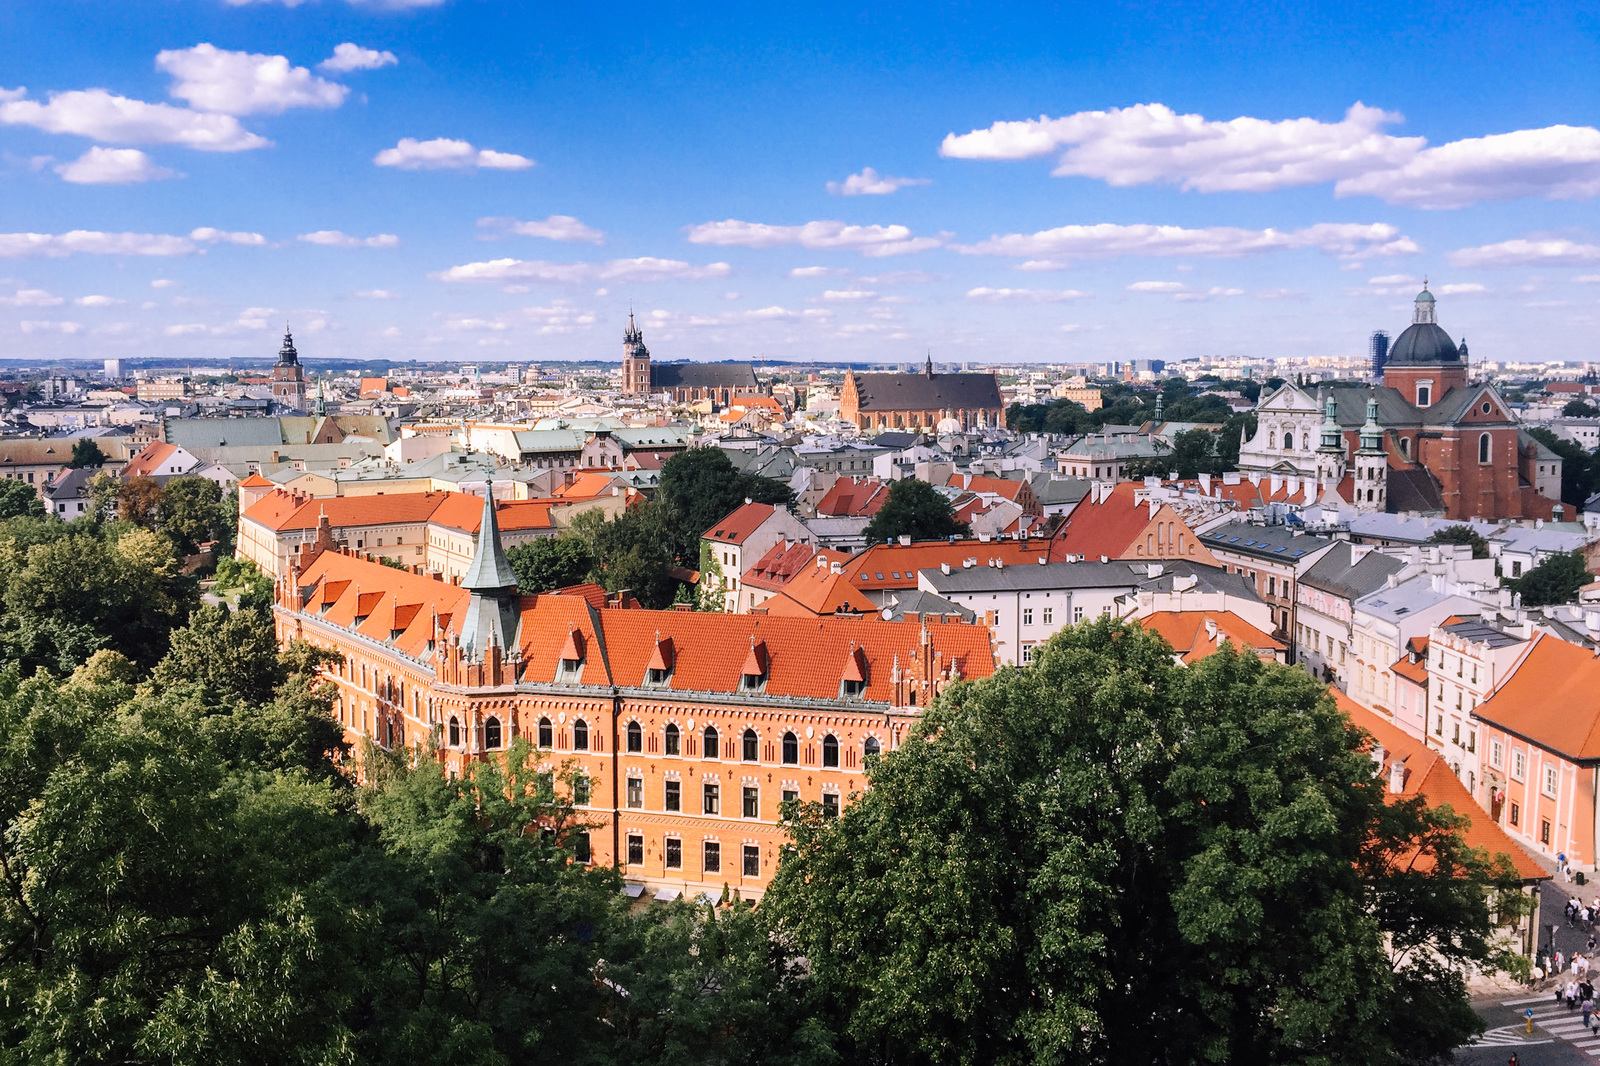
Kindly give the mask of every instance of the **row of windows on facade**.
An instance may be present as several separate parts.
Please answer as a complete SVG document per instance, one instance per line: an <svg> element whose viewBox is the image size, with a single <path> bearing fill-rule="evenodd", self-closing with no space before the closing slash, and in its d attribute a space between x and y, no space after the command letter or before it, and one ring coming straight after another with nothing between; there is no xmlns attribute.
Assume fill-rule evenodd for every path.
<svg viewBox="0 0 1600 1066"><path fill-rule="evenodd" d="M493 750L502 747L504 740L503 725L498 717L490 716L484 722L484 747ZM836 769L840 764L840 743L831 732L822 739L822 766ZM708 726L701 733L702 758L720 758L721 742L717 728ZM781 762L785 765L799 765L799 740L793 732L785 732L781 742ZM740 754L743 762L759 762L759 737L752 728L743 733ZM677 725L668 724L663 732L664 755L682 755L682 736ZM627 726L625 736L626 752L643 753L644 739L642 726L636 720ZM573 722L572 750L584 751L590 748L589 725L581 718ZM548 717L541 717L537 727L537 747L554 748L554 725ZM448 741L451 747L461 747L463 736L460 720L453 715L448 722ZM881 754L881 745L877 738L868 736L863 742L863 758ZM727 758L734 758L734 748L730 742Z"/></svg>
<svg viewBox="0 0 1600 1066"><path fill-rule="evenodd" d="M1480 434L1478 442L1478 460L1480 464L1489 464L1492 458L1492 436L1486 432ZM1403 458L1410 460L1410 439L1401 436L1399 443ZM1282 442L1282 450L1294 450L1293 435L1285 432ZM1424 387L1419 390L1419 406L1427 406L1428 390ZM1312 439L1308 436L1302 438L1303 450L1309 450ZM1269 447L1275 447L1273 443L1269 438Z"/></svg>
<svg viewBox="0 0 1600 1066"><path fill-rule="evenodd" d="M703 873L722 873L721 843L716 841L703 841L702 846L701 867ZM671 870L683 870L683 840L677 837L668 837L663 840L663 856L665 868ZM745 877L759 877L761 873L760 847L754 845L743 845L741 849L741 863L740 874ZM644 836L630 833L626 843L627 850L626 863L631 866L642 866L645 861Z"/></svg>
<svg viewBox="0 0 1600 1066"><path fill-rule="evenodd" d="M663 809L670 813L683 813L683 785L681 781L669 779L663 782ZM721 787L719 783L704 781L701 787L702 795L701 814L721 816ZM740 817L750 819L761 818L759 786L744 785L741 790ZM630 809L644 809L644 779L636 777L627 777L625 784L625 806ZM825 818L836 817L839 811L840 797L837 792L825 791L821 793L822 812ZM574 793L576 805L587 805L589 796L587 780L580 777ZM798 802L801 796L797 790L785 788L780 791L782 803Z"/></svg>

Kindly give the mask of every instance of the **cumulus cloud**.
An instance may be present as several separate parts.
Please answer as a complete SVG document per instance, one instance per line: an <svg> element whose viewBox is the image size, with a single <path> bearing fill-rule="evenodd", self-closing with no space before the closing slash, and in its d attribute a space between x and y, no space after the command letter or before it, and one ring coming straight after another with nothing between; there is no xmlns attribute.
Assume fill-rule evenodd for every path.
<svg viewBox="0 0 1600 1066"><path fill-rule="evenodd" d="M498 229L506 233L565 242L604 244L605 233L588 226L575 217L563 215L552 215L542 220L523 221L512 218L483 218L478 220L477 226L488 229Z"/></svg>
<svg viewBox="0 0 1600 1066"><path fill-rule="evenodd" d="M190 238L168 235L75 230L57 235L34 233L0 233L0 258L60 258L75 254L169 256L192 254L199 249Z"/></svg>
<svg viewBox="0 0 1600 1066"><path fill-rule="evenodd" d="M1139 281L1127 286L1128 291L1144 293L1173 294L1186 291L1188 287L1181 283L1173 281Z"/></svg>
<svg viewBox="0 0 1600 1066"><path fill-rule="evenodd" d="M1054 175L1096 178L1114 186L1169 184L1196 191L1262 191L1333 182L1337 196L1372 195L1394 204L1423 208L1457 208L1484 201L1536 196L1552 199L1585 199L1600 194L1600 129L1560 125L1465 139L1430 148L1423 137L1397 137L1383 130L1402 116L1357 102L1336 124L1305 118L1272 121L1247 116L1218 122L1197 114L1180 114L1159 103L1019 121L1001 121L963 135L949 134L941 144L941 155L963 159L1018 160L1060 153Z"/></svg>
<svg viewBox="0 0 1600 1066"><path fill-rule="evenodd" d="M1600 283L1600 274L1590 274L1588 275L1579 275L1572 278L1571 280L1578 283Z"/></svg>
<svg viewBox="0 0 1600 1066"><path fill-rule="evenodd" d="M875 291L852 289L847 290L825 290L821 295L820 299L829 302L859 302L872 299L878 295Z"/></svg>
<svg viewBox="0 0 1600 1066"><path fill-rule="evenodd" d="M93 146L82 156L72 162L56 165L53 169L66 182L78 184L130 184L179 177L178 172L158 165L141 150L129 148L116 149Z"/></svg>
<svg viewBox="0 0 1600 1066"><path fill-rule="evenodd" d="M106 307L124 305L127 301L105 295L91 294L76 299L73 303L85 307Z"/></svg>
<svg viewBox="0 0 1600 1066"><path fill-rule="evenodd" d="M825 185L830 194L844 196L869 195L889 195L905 187L931 184L931 179L882 176L873 167L865 167L861 172L850 175L842 182L829 181Z"/></svg>
<svg viewBox="0 0 1600 1066"><path fill-rule="evenodd" d="M361 290L354 293L354 296L361 299L378 300L389 300L395 298L393 293L387 290L381 289L371 289L369 290Z"/></svg>
<svg viewBox="0 0 1600 1066"><path fill-rule="evenodd" d="M790 269L788 277L798 279L813 279L843 276L850 273L848 269L818 266L811 266Z"/></svg>
<svg viewBox="0 0 1600 1066"><path fill-rule="evenodd" d="M336 46L331 57L318 64L319 69L332 73L343 73L377 69L398 63L397 57L391 52L364 48L346 41Z"/></svg>
<svg viewBox="0 0 1600 1066"><path fill-rule="evenodd" d="M1067 260L1098 259L1129 255L1168 257L1232 258L1285 250L1314 249L1339 258L1415 253L1421 249L1390 224L1322 223L1296 230L1250 230L1234 227L1189 228L1146 224L1123 225L1104 223L1091 225L1070 225L1036 233L996 236L958 250L968 254L1010 256L1029 259L1024 268L1045 269L1037 257L1046 257L1052 268Z"/></svg>
<svg viewBox="0 0 1600 1066"><path fill-rule="evenodd" d="M203 324L197 323L186 323L170 325L164 328L163 333L167 336L172 337L211 332L210 328Z"/></svg>
<svg viewBox="0 0 1600 1066"><path fill-rule="evenodd" d="M395 234L380 234L370 237L362 238L347 234L337 230L324 230L298 235L297 240L310 244L348 248L368 247L373 248L393 248L400 246L400 239Z"/></svg>
<svg viewBox="0 0 1600 1066"><path fill-rule="evenodd" d="M33 289L17 290L13 296L7 297L0 297L0 304L17 307L36 307L59 306L65 302L63 298L55 296L45 290Z"/></svg>
<svg viewBox="0 0 1600 1066"><path fill-rule="evenodd" d="M1586 265L1600 261L1600 246L1580 243L1564 238L1519 238L1501 242L1457 250L1447 257L1453 266L1468 268L1518 266L1522 265L1565 266Z"/></svg>
<svg viewBox="0 0 1600 1066"><path fill-rule="evenodd" d="M976 287L966 292L966 298L977 302L997 304L1033 304L1065 302L1085 298L1091 294L1075 290L1046 290L1011 288Z"/></svg>
<svg viewBox="0 0 1600 1066"><path fill-rule="evenodd" d="M1437 294L1443 296L1480 294L1487 291L1486 286L1480 283L1454 283L1437 286Z"/></svg>
<svg viewBox="0 0 1600 1066"><path fill-rule="evenodd" d="M25 320L20 323L21 331L26 334L52 332L67 335L75 334L81 331L83 327L80 323L72 321L51 321Z"/></svg>
<svg viewBox="0 0 1600 1066"><path fill-rule="evenodd" d="M176 144L203 151L239 151L267 147L271 142L243 128L233 115L204 112L131 99L99 89L53 93L45 103L21 97L18 89L0 104L0 124L29 126L46 132L78 135L101 141L123 144Z"/></svg>
<svg viewBox="0 0 1600 1066"><path fill-rule="evenodd" d="M1128 291L1171 296L1174 300L1182 302L1199 302L1218 297L1235 297L1244 295L1244 290L1230 287L1212 287L1208 289L1195 288L1182 283L1170 281L1143 281L1132 283L1126 287Z"/></svg>
<svg viewBox="0 0 1600 1066"><path fill-rule="evenodd" d="M347 87L316 77L306 67L292 67L285 56L221 50L206 42L187 49L163 50L156 56L156 66L177 79L168 93L187 102L200 111L236 116L261 113L276 114L292 108L339 108L350 91Z"/></svg>
<svg viewBox="0 0 1600 1066"><path fill-rule="evenodd" d="M226 243L250 246L263 246L267 244L266 238L259 233L240 231L231 232L209 227L200 227L191 232L190 237L195 241L205 243Z"/></svg>
<svg viewBox="0 0 1600 1066"><path fill-rule="evenodd" d="M430 275L433 279L449 282L497 282L527 280L566 283L588 283L596 281L632 280L637 281L700 280L727 277L731 272L730 265L719 262L697 267L685 262L651 257L612 260L600 263L574 262L563 263L506 258L461 265Z"/></svg>
<svg viewBox="0 0 1600 1066"><path fill-rule="evenodd" d="M773 225L729 219L722 221L705 223L687 228L690 243L757 248L795 245L814 250L855 250L866 256L878 257L917 252L939 247L946 243L947 237L917 237L904 225L850 225L837 221L814 221L799 225Z"/></svg>
<svg viewBox="0 0 1600 1066"><path fill-rule="evenodd" d="M494 169L517 170L535 166L535 160L516 154L476 148L467 141L443 138L421 141L411 138L401 138L396 147L382 150L373 158L376 165L409 170L442 169Z"/></svg>
<svg viewBox="0 0 1600 1066"><path fill-rule="evenodd" d="M151 287L157 289L165 289L178 287L178 282L170 279L158 278L150 282Z"/></svg>

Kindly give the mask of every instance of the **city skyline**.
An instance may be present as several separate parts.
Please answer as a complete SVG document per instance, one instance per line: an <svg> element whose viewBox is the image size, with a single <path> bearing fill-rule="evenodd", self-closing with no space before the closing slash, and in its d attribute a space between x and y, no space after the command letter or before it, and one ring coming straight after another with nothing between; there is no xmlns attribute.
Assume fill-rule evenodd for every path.
<svg viewBox="0 0 1600 1066"><path fill-rule="evenodd" d="M1600 273L1593 198L1600 189L1592 17L1527 7L1483 12L1355 7L1334 16L1207 5L1147 12L947 9L904 13L702 11L669 19L641 9L615 9L604 19L464 0L184 0L116 5L18 3L0 17L0 167L10 194L0 206L0 329L14 358L252 357L272 349L287 317L315 357L490 361L614 359L631 304L658 359L880 361L1026 363L1200 356L1360 355L1372 330L1400 331L1424 275L1440 298L1440 324L1483 360L1589 359Z"/></svg>

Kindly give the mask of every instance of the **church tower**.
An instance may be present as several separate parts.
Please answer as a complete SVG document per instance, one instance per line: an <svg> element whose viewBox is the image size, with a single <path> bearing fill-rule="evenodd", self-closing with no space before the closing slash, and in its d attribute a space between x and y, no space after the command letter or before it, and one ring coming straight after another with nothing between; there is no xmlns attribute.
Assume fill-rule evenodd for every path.
<svg viewBox="0 0 1600 1066"><path fill-rule="evenodd" d="M275 402L297 411L306 411L306 388L303 369L298 362L298 354L287 326L277 363L272 370L272 395Z"/></svg>
<svg viewBox="0 0 1600 1066"><path fill-rule="evenodd" d="M1366 407L1366 420L1360 431L1360 446L1354 461L1354 503L1359 510L1382 512L1386 510L1387 459L1384 448L1384 432L1377 422L1378 404L1375 392L1370 392Z"/></svg>
<svg viewBox="0 0 1600 1066"><path fill-rule="evenodd" d="M1436 300L1425 284L1414 300L1413 323L1394 341L1384 365L1382 384L1399 391L1406 401L1421 410L1436 404L1451 388L1467 386L1467 366L1464 353L1438 324Z"/></svg>
<svg viewBox="0 0 1600 1066"><path fill-rule="evenodd" d="M1337 419L1337 403L1332 390L1327 390L1325 397L1324 418L1320 428L1320 439L1317 462L1317 478L1326 485L1338 485L1343 479L1346 467L1346 448L1342 431Z"/></svg>
<svg viewBox="0 0 1600 1066"><path fill-rule="evenodd" d="M650 354L642 339L642 333L635 324L633 313L630 309L628 325L624 335L623 374L623 394L633 396L647 396L651 390Z"/></svg>
<svg viewBox="0 0 1600 1066"><path fill-rule="evenodd" d="M520 613L517 578L502 548L491 484L485 483L484 504L474 556L459 585L472 594L458 629L462 659L469 662L487 662L492 653L509 656L519 648Z"/></svg>

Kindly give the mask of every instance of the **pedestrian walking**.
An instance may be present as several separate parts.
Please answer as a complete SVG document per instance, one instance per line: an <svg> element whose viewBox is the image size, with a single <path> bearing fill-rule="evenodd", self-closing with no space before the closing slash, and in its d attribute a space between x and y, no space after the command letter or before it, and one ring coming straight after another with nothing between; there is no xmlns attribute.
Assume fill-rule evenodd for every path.
<svg viewBox="0 0 1600 1066"><path fill-rule="evenodd" d="M1584 999L1581 1004L1582 1019L1582 1023L1585 1029L1590 1028L1592 1015L1594 1010L1594 1003L1592 999Z"/></svg>
<svg viewBox="0 0 1600 1066"><path fill-rule="evenodd" d="M1520 1066L1520 1061L1515 1051L1513 1051L1508 1062L1508 1066Z"/></svg>

